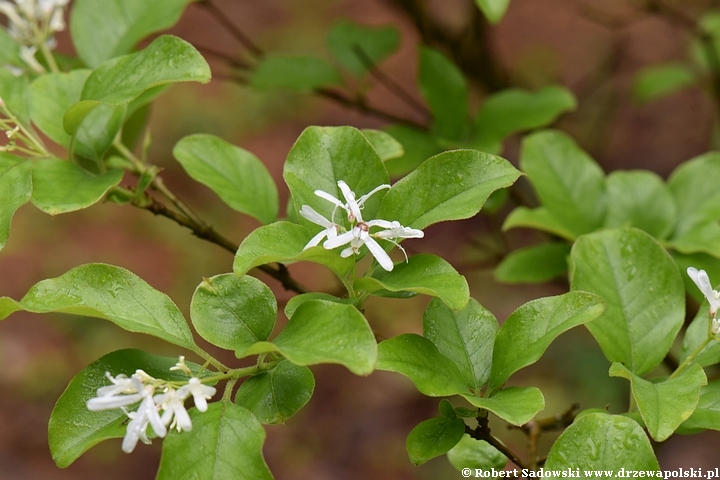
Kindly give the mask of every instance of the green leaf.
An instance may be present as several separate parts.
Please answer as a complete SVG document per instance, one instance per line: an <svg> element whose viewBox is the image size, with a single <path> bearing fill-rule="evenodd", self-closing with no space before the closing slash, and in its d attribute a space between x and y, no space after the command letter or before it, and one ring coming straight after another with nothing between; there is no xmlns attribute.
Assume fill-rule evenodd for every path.
<svg viewBox="0 0 720 480"><path fill-rule="evenodd" d="M478 390L487 382L490 372L495 336L499 327L496 318L472 297L465 308L460 311L454 311L437 299L432 300L425 311L423 318L423 335L435 345L440 353L452 361L458 368L464 379L464 383Z"/></svg>
<svg viewBox="0 0 720 480"><path fill-rule="evenodd" d="M8 297L0 297L0 320L3 320L13 313L19 311L23 310L22 306L14 300Z"/></svg>
<svg viewBox="0 0 720 480"><path fill-rule="evenodd" d="M24 62L20 59L20 48L18 44L10 35L6 29L2 28L0 31L0 64L9 64L21 68L25 66Z"/></svg>
<svg viewBox="0 0 720 480"><path fill-rule="evenodd" d="M232 273L215 276L204 280L196 289L191 302L190 313L192 322L196 330L205 339L216 346L242 353L253 344L267 339L274 327L277 311L277 303L271 290L261 281L249 276L237 277Z"/></svg>
<svg viewBox="0 0 720 480"><path fill-rule="evenodd" d="M658 175L649 171L637 170L639 171L617 171L609 174L606 181L607 191L607 215L604 226L612 228L626 226L632 226L645 231L656 238L661 239L667 238L672 232L675 225L677 208L669 189Z"/></svg>
<svg viewBox="0 0 720 480"><path fill-rule="evenodd" d="M541 207L531 209L521 206L514 209L506 219L503 225L503 230L508 230L512 228L525 227L548 232L567 240L572 241L576 238L576 235L562 224L547 208Z"/></svg>
<svg viewBox="0 0 720 480"><path fill-rule="evenodd" d="M236 394L235 403L250 410L262 423L267 424L283 423L305 406L312 396L316 384L312 373L309 368L302 366L297 366L287 361L283 361L271 370L252 377L243 382Z"/></svg>
<svg viewBox="0 0 720 480"><path fill-rule="evenodd" d="M716 220L710 220L703 223L700 223L694 226L690 230L685 232L679 237L673 239L667 242L669 246L677 251L685 254L700 253L706 253L717 258L720 257L720 226Z"/></svg>
<svg viewBox="0 0 720 480"><path fill-rule="evenodd" d="M162 455L156 480L180 480L196 478L251 480L272 480L272 475L262 456L262 448L266 434L258 419L248 410L225 401L209 404L207 412L199 412L196 408L189 411L194 428L188 432L171 431L163 443Z"/></svg>
<svg viewBox="0 0 720 480"><path fill-rule="evenodd" d="M336 208L332 203L315 195L315 190L321 190L334 196L344 202L344 198L336 183L340 180L345 181L358 198L381 185L390 183L382 161L376 151L360 131L351 127L308 127L300 136L289 153L284 168L283 175L292 195L295 213L307 204L327 219L331 219ZM365 220L373 220L386 190L380 190L366 201L362 213ZM301 217L299 222L315 234L323 228ZM335 212L335 222L341 224L345 221L342 214Z"/></svg>
<svg viewBox="0 0 720 480"><path fill-rule="evenodd" d="M531 420L537 413L545 408L545 400L540 390L535 387L509 387L499 391L488 398L483 398L475 396L463 395L465 399L475 406L488 410L509 423L513 425L519 426L524 424Z"/></svg>
<svg viewBox="0 0 720 480"><path fill-rule="evenodd" d="M51 414L48 427L48 442L53 459L59 468L66 468L91 447L107 439L124 437L126 432L128 416L120 409L93 411L88 410L86 404L89 399L97 396L97 389L110 384L105 372L115 376L122 374L130 377L139 368L155 378L180 381L187 380L187 375L181 372L172 372L168 370L177 363L177 357L173 358L155 356L140 350L126 349L110 353L92 363L75 376L58 400ZM201 366L190 362L186 362L193 372L200 376Z"/></svg>
<svg viewBox="0 0 720 480"><path fill-rule="evenodd" d="M613 363L609 371L610 377L621 377L631 381L632 393L643 420L652 438L658 442L662 442L672 435L679 425L689 418L695 409L698 402L701 386L707 385L707 379L703 370L698 364L691 364L688 368L675 378L671 378L657 383L652 383L634 374L619 363Z"/></svg>
<svg viewBox="0 0 720 480"><path fill-rule="evenodd" d="M403 146L404 153L401 157L385 161L385 166L388 172L391 177L398 177L403 176L415 169L427 159L443 151L434 137L427 132L404 125L390 125L384 129Z"/></svg>
<svg viewBox="0 0 720 480"><path fill-rule="evenodd" d="M452 140L460 140L468 130L468 87L464 76L457 66L439 51L426 47L419 47L419 67L418 80L421 92L432 112L434 121L432 129L435 135Z"/></svg>
<svg viewBox="0 0 720 480"><path fill-rule="evenodd" d="M378 346L378 360L376 368L378 370L397 372L409 378L421 394L429 396L448 396L458 394L471 394L470 386L466 384L465 377L454 362L439 352L437 347L429 340L416 334L404 334L381 342Z"/></svg>
<svg viewBox="0 0 720 480"><path fill-rule="evenodd" d="M70 22L70 30L74 45L79 56L89 67L97 67L105 61L130 52L137 43L152 33L167 29L176 23L190 0L155 0L151 2L144 0L105 0L101 2L94 0L76 0L71 11Z"/></svg>
<svg viewBox="0 0 720 480"><path fill-rule="evenodd" d="M33 163L6 153L0 153L0 249L2 249L8 241L10 228L12 219L16 210L29 201L31 197L33 187L31 173Z"/></svg>
<svg viewBox="0 0 720 480"><path fill-rule="evenodd" d="M414 465L419 466L431 459L448 452L452 448L462 439L465 431L465 424L463 420L458 418L454 419L450 419L446 417L437 417L422 422L412 429L407 438L406 447L411 461Z"/></svg>
<svg viewBox="0 0 720 480"><path fill-rule="evenodd" d="M705 298L693 281L686 273L688 267L692 267L706 271L710 279L720 279L720 260L705 253L683 254L676 252L670 252L673 258L678 266L685 285L686 292L695 300L697 304L702 304Z"/></svg>
<svg viewBox="0 0 720 480"><path fill-rule="evenodd" d="M332 64L320 58L305 56L290 56L274 55L264 57L256 67L250 79L251 86L259 90L280 88L303 93L311 92L316 89L333 85L339 85L343 83L342 77Z"/></svg>
<svg viewBox="0 0 720 480"><path fill-rule="evenodd" d="M373 147L383 162L401 157L405 154L403 145L390 135L390 134L380 130L368 129L362 129L361 131L366 138Z"/></svg>
<svg viewBox="0 0 720 480"><path fill-rule="evenodd" d="M438 408L442 416L452 419L458 418L458 415L456 414L454 406L448 400L444 399L439 402Z"/></svg>
<svg viewBox="0 0 720 480"><path fill-rule="evenodd" d="M457 445L447 452L449 462L459 471L468 468L474 471L477 469L484 471L488 471L494 469L497 471L503 470L507 464L507 458L500 452L484 440L477 440L465 434Z"/></svg>
<svg viewBox="0 0 720 480"><path fill-rule="evenodd" d="M498 23L503 17L509 5L510 0L474 0L478 7L483 12L490 23Z"/></svg>
<svg viewBox="0 0 720 480"><path fill-rule="evenodd" d="M714 380L701 388L698 402L696 408L687 420L680 426L685 429L707 429L720 430L720 380Z"/></svg>
<svg viewBox="0 0 720 480"><path fill-rule="evenodd" d="M173 150L173 154L192 178L212 189L233 209L252 216L265 224L275 221L278 213L279 203L277 188L269 172L259 159L249 152L212 135L196 134L181 139Z"/></svg>
<svg viewBox="0 0 720 480"><path fill-rule="evenodd" d="M272 342L260 342L251 347L241 356L278 351L294 364L302 366L324 363L334 363L343 365L356 375L368 375L374 370L377 359L377 347L373 333L364 317L354 306L339 304L322 300L311 300L299 306L285 328Z"/></svg>
<svg viewBox="0 0 720 480"><path fill-rule="evenodd" d="M87 264L79 266L56 278L44 280L33 286L20 302L25 310L36 313L60 312L106 319L129 331L150 334L177 345L191 349L196 347L187 323L179 310L169 297L153 288L133 273L122 268L104 264Z"/></svg>
<svg viewBox="0 0 720 480"><path fill-rule="evenodd" d="M109 149L117 135L122 127L127 109L125 105L116 106L100 104L87 115L77 130L75 138L74 148L74 152L83 157L95 160L101 160Z"/></svg>
<svg viewBox="0 0 720 480"><path fill-rule="evenodd" d="M560 114L573 110L578 106L573 94L567 88L556 86L550 86L536 92L519 89L506 89L489 97L482 105L475 120L476 143L484 145L500 144L504 138L514 133L530 130L546 126L555 121Z"/></svg>
<svg viewBox="0 0 720 480"><path fill-rule="evenodd" d="M376 269L372 277L364 277L355 281L354 289L372 292L383 289L392 292L401 292L406 291L419 293L437 297L444 301L447 305L456 310L464 308L469 299L469 290L466 279L456 271L448 262L437 256L428 254L421 254L410 257L408 261L399 263L389 272L382 269Z"/></svg>
<svg viewBox="0 0 720 480"><path fill-rule="evenodd" d="M602 470L609 471L608 477L612 477L622 469L627 472L628 470L657 472L660 468L649 440L637 422L624 416L610 415L603 413L590 413L578 419L562 433L550 450L545 466L546 470L555 471L580 469L585 470Z"/></svg>
<svg viewBox="0 0 720 480"><path fill-rule="evenodd" d="M572 248L571 257L574 270L571 275L572 290L590 291L602 297L606 304L605 313L587 326L610 362L623 362L634 374L641 375L650 371L661 362L669 350L683 322L685 312L683 284L674 261L657 241L641 230L628 228L603 231L580 237Z"/></svg>
<svg viewBox="0 0 720 480"><path fill-rule="evenodd" d="M668 180L668 186L674 197L677 207L677 223L673 239L680 239L701 224L720 219L720 192L714 179L720 177L720 152L711 152L683 163L672 173Z"/></svg>
<svg viewBox="0 0 720 480"><path fill-rule="evenodd" d="M489 385L490 392L499 389L512 374L522 368L536 362L554 339L567 330L595 319L603 312L603 302L601 298L591 293L576 291L562 295L537 299L523 305L510 315L498 331L495 341Z"/></svg>
<svg viewBox="0 0 720 480"><path fill-rule="evenodd" d="M340 257L339 253L325 249L320 245L307 250L303 250L308 241L312 238L312 234L303 226L288 222L277 222L272 224L260 227L247 236L240 246L234 259L233 268L236 275L241 276L256 266L274 262L292 263L298 261L308 261L325 265L341 278L353 267L355 261L352 257L344 258Z"/></svg>
<svg viewBox="0 0 720 480"><path fill-rule="evenodd" d="M320 292L311 292L294 296L285 304L284 313L288 319L292 317L299 306L306 302L313 300L323 300L341 304L356 305L358 300L350 298L339 298L332 295Z"/></svg>
<svg viewBox="0 0 720 480"><path fill-rule="evenodd" d="M544 207L568 230L577 236L597 229L602 225L605 214L605 195L604 173L596 162L583 151L579 147L567 134L557 131L543 131L525 137L522 148L520 165L533 185Z"/></svg>
<svg viewBox="0 0 720 480"><path fill-rule="evenodd" d="M123 177L123 170L111 170L101 175L94 175L68 161L55 159L35 161L32 173L33 190L32 195L32 203L47 214L54 215L74 211L89 207L102 199L110 188L119 184Z"/></svg>
<svg viewBox="0 0 720 480"><path fill-rule="evenodd" d="M488 197L493 191L512 185L521 173L505 160L499 157L473 150L458 150L442 153L429 159L413 172L396 183L386 194L378 212L378 218L399 221L402 225L420 229L442 221L470 218L479 212Z"/></svg>
<svg viewBox="0 0 720 480"><path fill-rule="evenodd" d="M708 338L710 328L709 309L709 303L705 299L701 304L696 316L686 330L683 341L683 345L680 357L680 361L684 361L700 347ZM713 338L709 342L695 357L693 361L703 367L720 363L720 342Z"/></svg>
<svg viewBox="0 0 720 480"><path fill-rule="evenodd" d="M50 73L37 77L30 86L30 115L33 122L42 132L55 142L66 148L70 146L71 136L64 129L62 120L63 116L68 109L80 100L83 87L87 79L92 72L85 69L80 69L65 73Z"/></svg>
<svg viewBox="0 0 720 480"><path fill-rule="evenodd" d="M395 26L376 27L364 25L348 20L341 20L334 23L328 35L328 48L344 67L357 77L361 76L371 67L379 64L388 56L398 49L400 42L400 32Z"/></svg>
<svg viewBox="0 0 720 480"><path fill-rule="evenodd" d="M519 249L512 252L504 258L495 271L495 279L505 283L544 283L562 274L567 271L567 263L566 259L570 252L570 244L556 242L531 246Z"/></svg>
<svg viewBox="0 0 720 480"><path fill-rule="evenodd" d="M25 126L29 126L30 122L29 101L29 83L27 75L17 75L7 68L4 68L0 70L0 95L7 109ZM0 65L7 66L7 62L0 62ZM0 40L0 48L2 48L2 40Z"/></svg>
<svg viewBox="0 0 720 480"><path fill-rule="evenodd" d="M668 63L670 64L652 65L644 68L637 72L633 81L632 92L634 100L639 103L647 103L669 95L688 87L696 84L698 80L695 74L686 64L680 63Z"/></svg>

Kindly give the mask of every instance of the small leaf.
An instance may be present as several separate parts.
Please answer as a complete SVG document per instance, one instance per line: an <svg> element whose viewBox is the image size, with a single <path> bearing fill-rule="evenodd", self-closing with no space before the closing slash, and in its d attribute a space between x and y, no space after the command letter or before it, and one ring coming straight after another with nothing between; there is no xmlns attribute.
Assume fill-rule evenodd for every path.
<svg viewBox="0 0 720 480"><path fill-rule="evenodd" d="M419 67L418 80L421 92L432 112L434 120L432 130L438 136L453 140L459 140L464 136L468 128L468 87L464 76L455 64L439 51L426 47L421 47L419 51Z"/></svg>
<svg viewBox="0 0 720 480"><path fill-rule="evenodd" d="M209 404L207 412L199 412L196 408L189 411L194 428L188 432L171 431L163 443L163 448L157 480L174 480L186 478L190 475L201 475L197 478L219 478L243 480L272 480L272 475L262 456L262 448L266 434L258 419L248 410L225 401Z"/></svg>
<svg viewBox="0 0 720 480"><path fill-rule="evenodd" d="M312 396L315 385L315 381L312 373L309 368L295 365L287 361L282 361L275 367L268 371L252 377L243 382L236 394L235 403L250 410L262 423L267 424L283 423L305 406Z"/></svg>
<svg viewBox="0 0 720 480"><path fill-rule="evenodd" d="M385 128L385 131L398 141L403 147L404 153L401 157L385 161L385 166L390 176L394 178L404 176L412 171L429 158L440 153L444 150L433 136L427 132L404 125L391 125Z"/></svg>
<svg viewBox="0 0 720 480"><path fill-rule="evenodd" d="M429 159L413 172L396 183L387 193L384 198L377 216L384 219L399 221L402 225L420 229L442 221L470 218L479 212L489 195L495 190L512 185L521 174L507 161L499 157L472 150L457 150L443 153Z"/></svg>
<svg viewBox="0 0 720 480"><path fill-rule="evenodd" d="M570 244L556 242L537 245L516 250L507 255L498 266L495 272L496 279L505 283L544 283L562 274L567 271L567 263L566 259L570 252Z"/></svg>
<svg viewBox="0 0 720 480"><path fill-rule="evenodd" d="M305 56L287 56L276 55L264 57L256 67L250 80L252 87L260 90L280 88L303 93L310 92L318 88L333 85L339 85L343 83L342 78L337 70L328 62L320 58Z"/></svg>
<svg viewBox="0 0 720 480"><path fill-rule="evenodd" d="M430 340L414 334L404 334L381 342L378 346L378 362L376 368L378 370L398 372L409 378L420 392L428 396L448 396L456 394L471 394L470 388L465 382L465 378L458 368L451 360L440 353L437 348Z"/></svg>
<svg viewBox="0 0 720 480"><path fill-rule="evenodd" d="M173 154L192 178L212 189L233 209L252 216L266 225L276 220L279 202L277 188L269 172L259 159L249 152L226 142L215 136L203 134L197 134L182 138L173 149Z"/></svg>
<svg viewBox="0 0 720 480"><path fill-rule="evenodd" d="M609 372L610 377L621 377L631 381L632 393L643 420L652 438L658 442L662 442L672 435L679 425L689 418L695 409L698 402L701 387L708 383L703 369L697 364L691 364L688 368L675 378L671 378L657 383L652 383L632 373L620 363L613 363Z"/></svg>
<svg viewBox="0 0 720 480"><path fill-rule="evenodd" d="M669 95L695 84L699 81L695 74L687 65L680 63L671 63L665 64L652 65L644 68L637 72L633 81L632 91L634 100L639 103L647 103Z"/></svg>
<svg viewBox="0 0 720 480"><path fill-rule="evenodd" d="M383 162L401 157L405 154L403 145L390 135L390 134L380 130L366 129L360 130L373 147Z"/></svg>
<svg viewBox="0 0 720 480"><path fill-rule="evenodd" d="M74 147L74 152L80 156L94 160L101 160L106 154L123 125L127 109L126 105L113 106L101 104L94 109L86 116L76 132Z"/></svg>
<svg viewBox="0 0 720 480"><path fill-rule="evenodd" d="M510 0L475 0L478 7L483 12L490 23L498 23L503 17L509 5Z"/></svg>
<svg viewBox="0 0 720 480"><path fill-rule="evenodd" d="M495 469L497 471L503 470L507 464L507 458L494 447L483 440L477 440L465 434L459 443L449 451L447 452L448 460L458 471L468 468L474 471L479 469L485 472Z"/></svg>
<svg viewBox="0 0 720 480"><path fill-rule="evenodd" d="M463 437L465 430L465 424L463 420L458 418L454 419L449 419L446 417L437 417L422 422L412 429L407 438L406 446L411 462L416 466L421 465L431 459L447 452L456 445Z"/></svg>
<svg viewBox="0 0 720 480"><path fill-rule="evenodd" d="M444 399L439 402L439 410L442 416L446 417L450 419L454 419L458 417L458 416L455 412L454 406L448 400Z"/></svg>
<svg viewBox="0 0 720 480"><path fill-rule="evenodd" d="M699 225L712 221L716 222L720 217L720 192L714 179L720 178L720 152L710 152L683 163L672 173L668 180L668 186L674 197L677 207L677 223L673 237L674 240L680 239Z"/></svg>
<svg viewBox="0 0 720 480"><path fill-rule="evenodd" d="M257 342L266 340L274 328L277 311L277 303L271 290L261 281L249 276L237 277L233 273L220 275L204 280L196 289L191 302L190 313L191 319L198 333L209 342L223 348L243 352L250 346Z"/></svg>
<svg viewBox="0 0 720 480"><path fill-rule="evenodd" d="M464 378L464 383L477 390L483 387L489 377L495 336L499 327L495 317L475 300L470 298L469 303L462 311L454 311L437 299L432 300L425 311L423 318L423 335L435 345L440 353L451 360L459 369Z"/></svg>
<svg viewBox="0 0 720 480"><path fill-rule="evenodd" d="M490 392L496 390L516 371L537 361L543 354L552 341L561 334L569 329L596 319L603 311L603 302L600 297L591 293L576 291L562 295L537 299L522 305L503 323L496 336L489 385Z"/></svg>
<svg viewBox="0 0 720 480"><path fill-rule="evenodd" d="M153 288L134 274L122 268L103 264L87 264L79 266L56 278L44 280L33 286L20 302L25 310L36 313L60 312L86 316L92 316L109 320L128 331L150 334L177 345L191 349L196 347L187 323L179 310L169 297Z"/></svg>
<svg viewBox="0 0 720 480"><path fill-rule="evenodd" d="M354 307L321 300L311 300L299 306L285 328L272 342L261 342L249 348L242 356L274 351L278 351L294 364L303 366L324 363L341 364L357 375L368 375L374 370L377 359L377 347L373 333L363 315Z"/></svg>
<svg viewBox="0 0 720 480"><path fill-rule="evenodd" d="M288 319L292 318L295 312L300 305L311 300L323 300L341 304L356 305L357 301L356 299L346 298L339 298L332 295L320 292L311 292L294 296L285 304L284 313Z"/></svg>
<svg viewBox="0 0 720 480"><path fill-rule="evenodd" d="M482 398L477 396L463 395L465 399L475 406L488 410L509 423L518 426L525 424L533 418L537 413L545 408L545 400L540 390L535 387L509 387L500 391L487 398Z"/></svg>
<svg viewBox="0 0 720 480"><path fill-rule="evenodd" d="M69 161L53 159L35 161L32 173L33 188L32 203L46 213L53 215L70 212L89 207L102 199L110 188L119 184L123 177L123 170L111 170L104 174L94 175L82 169Z"/></svg>
<svg viewBox="0 0 720 480"><path fill-rule="evenodd" d="M65 112L72 106L80 100L83 87L87 79L92 72L85 69L80 69L65 73L50 73L37 77L30 86L30 113L33 123L46 135L55 142L66 148L70 146L71 136L64 129L62 119Z"/></svg>
<svg viewBox="0 0 720 480"><path fill-rule="evenodd" d="M408 261L399 263L389 272L377 268L372 277L364 277L355 281L354 289L372 292L382 289L394 292L410 291L437 297L444 301L447 305L456 310L464 308L469 299L469 290L466 279L456 271L451 265L441 258L431 254L421 254L410 257Z"/></svg>
<svg viewBox="0 0 720 480"><path fill-rule="evenodd" d="M698 402L696 407L692 414L682 425L681 427L685 429L707 429L720 430L720 380L714 380L701 388Z"/></svg>
<svg viewBox="0 0 720 480"><path fill-rule="evenodd" d="M341 20L334 23L328 35L328 48L344 67L357 77L361 76L372 66L378 65L388 56L398 49L400 42L400 31L394 26L377 27L364 25L348 20Z"/></svg>
<svg viewBox="0 0 720 480"><path fill-rule="evenodd" d="M31 173L33 163L18 157L4 153L0 153L0 249L2 249L8 241L11 222L16 210L29 201L31 197L33 187Z"/></svg>
<svg viewBox="0 0 720 480"><path fill-rule="evenodd" d="M545 466L545 470L556 471L581 469L586 471L595 470L605 470L610 472L608 478L622 469L638 471L658 471L660 468L649 440L638 423L631 419L621 416L602 413L590 413L579 418L562 433L550 450Z"/></svg>
<svg viewBox="0 0 720 480"><path fill-rule="evenodd" d="M546 208L542 207L531 209L521 206L514 209L506 219L503 225L503 230L508 230L512 228L523 227L536 229L554 234L564 239L571 241L575 240L576 236L573 232L564 226L558 218Z"/></svg>
<svg viewBox="0 0 720 480"><path fill-rule="evenodd" d="M592 292L603 298L606 304L606 311L601 316L587 326L609 361L622 363L638 376L650 371L662 361L682 325L685 313L683 284L674 261L657 241L641 230L630 228L603 231L580 237L573 247L571 257L574 270L571 276L572 289Z"/></svg>
<svg viewBox="0 0 720 480"><path fill-rule="evenodd" d="M3 320L13 313L19 311L23 310L22 306L14 300L8 297L0 297L0 320Z"/></svg>

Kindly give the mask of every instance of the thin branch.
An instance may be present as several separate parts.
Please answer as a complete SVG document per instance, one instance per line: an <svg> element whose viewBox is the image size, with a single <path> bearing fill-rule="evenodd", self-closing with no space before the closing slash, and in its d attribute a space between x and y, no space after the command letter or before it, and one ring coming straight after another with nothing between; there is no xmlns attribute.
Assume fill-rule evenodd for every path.
<svg viewBox="0 0 720 480"><path fill-rule="evenodd" d="M497 449L517 466L524 469L529 468L517 455L504 445L495 437L491 433L489 425L489 420L485 411L485 415L481 415L477 417L478 424L477 428L473 429L466 425L466 433L473 438L479 440L484 440Z"/></svg>
<svg viewBox="0 0 720 480"><path fill-rule="evenodd" d="M536 469L541 461L537 455L539 438L543 432L547 432L563 430L572 424L578 412L580 405L575 403L562 413L557 415L531 421L519 427L510 426L508 427L522 430L528 436L528 454L530 461L530 468Z"/></svg>
<svg viewBox="0 0 720 480"><path fill-rule="evenodd" d="M355 99L348 98L343 94L334 90L325 88L319 88L314 91L318 95L344 106L388 121L404 124L422 130L427 130L428 126L396 115L376 108L369 105L361 98Z"/></svg>
<svg viewBox="0 0 720 480"><path fill-rule="evenodd" d="M194 45L204 56L210 56L226 62L235 68L240 69L247 69L251 68L250 65L228 54L214 49L206 46Z"/></svg>
<svg viewBox="0 0 720 480"><path fill-rule="evenodd" d="M228 17L209 0L203 0L198 3L203 7L246 48L249 50L254 57L259 58L264 56L264 52L246 35L228 19Z"/></svg>

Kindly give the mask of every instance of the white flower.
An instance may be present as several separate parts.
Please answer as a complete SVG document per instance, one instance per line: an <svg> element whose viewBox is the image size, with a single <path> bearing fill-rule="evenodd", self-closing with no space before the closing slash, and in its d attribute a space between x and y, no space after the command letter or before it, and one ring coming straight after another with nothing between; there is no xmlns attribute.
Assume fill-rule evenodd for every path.
<svg viewBox="0 0 720 480"><path fill-rule="evenodd" d="M52 50L55 46L54 33L65 29L63 8L68 4L69 0L17 0L13 2L0 0L0 12L8 18L8 32L21 47L21 57L30 67L39 72L44 72L43 68L37 61L34 56L38 48L44 44Z"/></svg>
<svg viewBox="0 0 720 480"><path fill-rule="evenodd" d="M208 407L206 400L211 398L216 392L216 388L204 385L203 385L198 378L193 377L189 379L188 384L183 386L178 390L177 395L183 398L187 398L191 394L193 397L195 405L200 412L206 412Z"/></svg>
<svg viewBox="0 0 720 480"><path fill-rule="evenodd" d="M374 240L369 232L370 228L374 226L381 226L385 223L391 223L380 219L366 222L360 221L349 231L332 239L328 239L323 243L323 247L327 249L333 249L343 245L350 244L350 246L341 252L341 257L345 258L358 253L361 246L366 245L368 249L384 270L391 271L393 268L393 262L383 248Z"/></svg>
<svg viewBox="0 0 720 480"><path fill-rule="evenodd" d="M311 239L306 245L303 250L313 247L318 245L323 238L331 239L336 237L338 226L324 217L313 209L313 208L304 204L299 212L301 216L314 223L325 228Z"/></svg>
<svg viewBox="0 0 720 480"><path fill-rule="evenodd" d="M187 396L182 396L179 392L172 388L168 388L166 392L162 394L154 395L154 401L163 411L161 419L164 424L170 428L176 428L178 432L192 430L192 423L188 413L184 405L184 401Z"/></svg>
<svg viewBox="0 0 720 480"><path fill-rule="evenodd" d="M116 377L112 377L107 371L106 376L114 385L100 387L97 391L98 397L87 400L87 408L92 411L111 409L127 406L138 402L143 399L142 391L144 387L142 380L137 376L134 375L129 379L125 375L121 374Z"/></svg>
<svg viewBox="0 0 720 480"><path fill-rule="evenodd" d="M368 193L362 196L356 201L355 195L344 181L340 179L337 183L347 203L343 203L332 195L321 190L316 190L314 194L336 205L336 208L333 212L332 218L334 222L334 215L337 208L341 208L346 211L348 215L348 219L351 223L362 222L361 210L368 199L375 193L383 189L389 189L391 185L384 184L377 187Z"/></svg>
<svg viewBox="0 0 720 480"><path fill-rule="evenodd" d="M155 388L153 385L146 385L141 393L142 395L142 401L137 411L132 414L128 414L132 421L128 424L125 436L122 443L122 450L127 453L131 453L134 449L139 439L145 443L149 443L146 432L148 424L152 426L155 433L159 438L164 438L167 433L166 427L159 415L153 396Z"/></svg>
<svg viewBox="0 0 720 480"><path fill-rule="evenodd" d="M708 301L710 306L709 314L712 319L711 332L714 336L720 334L720 321L717 317L717 313L720 308L720 292L713 289L708 276L704 270L698 270L693 267L688 267L687 273Z"/></svg>

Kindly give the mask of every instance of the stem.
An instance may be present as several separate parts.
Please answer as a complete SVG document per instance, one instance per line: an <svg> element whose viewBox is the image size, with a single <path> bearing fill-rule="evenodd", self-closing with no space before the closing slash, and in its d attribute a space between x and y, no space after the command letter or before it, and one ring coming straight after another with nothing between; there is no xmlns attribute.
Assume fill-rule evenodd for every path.
<svg viewBox="0 0 720 480"><path fill-rule="evenodd" d="M232 392L238 380L238 378L234 378L230 380L226 384L222 400L227 402L231 402L231 400Z"/></svg>
<svg viewBox="0 0 720 480"><path fill-rule="evenodd" d="M226 372L230 370L229 368L216 359L210 354L198 346L196 346L191 350L201 357L212 365L219 370L226 371Z"/></svg>
<svg viewBox="0 0 720 480"><path fill-rule="evenodd" d="M694 360L709 343L714 339L712 336L708 335L708 337L699 345L697 349L692 352L678 367L668 378L668 380L674 378L684 371Z"/></svg>
<svg viewBox="0 0 720 480"><path fill-rule="evenodd" d="M203 0L198 4L203 7L225 28L244 46L252 53L252 55L258 58L264 56L264 52L256 45L238 28L227 18L227 16L212 3L208 0Z"/></svg>
<svg viewBox="0 0 720 480"><path fill-rule="evenodd" d="M50 68L51 72L56 73L61 72L56 62L52 53L46 43L47 42L41 42L40 46L40 50L47 63Z"/></svg>

